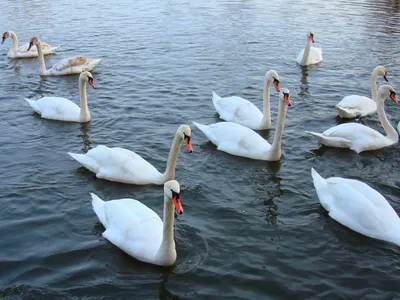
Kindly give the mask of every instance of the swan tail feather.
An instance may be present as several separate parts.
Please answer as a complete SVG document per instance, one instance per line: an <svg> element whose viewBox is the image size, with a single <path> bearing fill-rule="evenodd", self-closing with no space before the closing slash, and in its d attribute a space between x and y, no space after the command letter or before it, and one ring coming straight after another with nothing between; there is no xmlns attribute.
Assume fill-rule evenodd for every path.
<svg viewBox="0 0 400 300"><path fill-rule="evenodd" d="M92 158L84 154L79 154L68 152L67 154L70 156L80 164L89 170L94 173L97 173L96 166L97 166L97 162Z"/></svg>
<svg viewBox="0 0 400 300"><path fill-rule="evenodd" d="M343 118L354 118L360 115L360 113L358 109L355 109L347 107L342 107L338 105L336 105L336 108L340 117Z"/></svg>
<svg viewBox="0 0 400 300"><path fill-rule="evenodd" d="M34 111L40 114L41 114L41 110L36 100L33 100L26 98L23 99L26 100L29 105L31 106Z"/></svg>
<svg viewBox="0 0 400 300"><path fill-rule="evenodd" d="M311 173L313 180L314 186L322 186L320 185L326 186L326 181L323 177L319 175L317 171L312 167L311 169Z"/></svg>
<svg viewBox="0 0 400 300"><path fill-rule="evenodd" d="M213 91L212 93L213 95L212 101L213 101L214 106L217 106L218 103L222 98L219 96Z"/></svg>
<svg viewBox="0 0 400 300"><path fill-rule="evenodd" d="M193 122L194 125L205 134L207 138L214 143L215 139L215 136L211 130L210 130L208 125L198 124L200 123Z"/></svg>
<svg viewBox="0 0 400 300"><path fill-rule="evenodd" d="M322 144L326 146L342 148L351 148L352 144L351 141L345 138L341 137L334 137L326 136L322 134L308 131L305 132L313 136Z"/></svg>
<svg viewBox="0 0 400 300"><path fill-rule="evenodd" d="M52 47L50 48L50 52L52 53L56 52L54 51L56 50L62 45L57 45L59 46Z"/></svg>
<svg viewBox="0 0 400 300"><path fill-rule="evenodd" d="M97 196L96 194L92 193L90 193L90 194L92 198L92 205L93 209L97 216L99 220L103 225L106 229L106 220L105 216L104 207L105 201L104 201Z"/></svg>

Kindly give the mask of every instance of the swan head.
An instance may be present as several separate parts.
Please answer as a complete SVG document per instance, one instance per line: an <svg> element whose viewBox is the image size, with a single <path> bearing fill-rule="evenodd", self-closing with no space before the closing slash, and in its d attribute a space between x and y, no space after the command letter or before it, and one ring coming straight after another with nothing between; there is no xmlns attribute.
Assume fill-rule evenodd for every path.
<svg viewBox="0 0 400 300"><path fill-rule="evenodd" d="M33 37L30 41L29 46L27 50L28 51L35 45L37 45L41 43L40 39L37 37Z"/></svg>
<svg viewBox="0 0 400 300"><path fill-rule="evenodd" d="M388 81L388 74L386 68L382 66L377 66L374 70L373 72L378 75L383 77L387 83Z"/></svg>
<svg viewBox="0 0 400 300"><path fill-rule="evenodd" d="M277 92L281 91L280 90L279 81L279 77L278 73L274 70L271 70L267 72L265 76L266 80L273 83Z"/></svg>
<svg viewBox="0 0 400 300"><path fill-rule="evenodd" d="M378 90L378 94L379 94L381 98L385 99L386 97L390 97L390 99L394 101L396 103L398 103L398 99L396 97L396 93L393 87L389 85L382 85Z"/></svg>
<svg viewBox="0 0 400 300"><path fill-rule="evenodd" d="M4 43L7 38L11 37L11 32L7 31L3 33L2 38L2 45Z"/></svg>
<svg viewBox="0 0 400 300"><path fill-rule="evenodd" d="M180 186L177 180L171 180L164 183L164 192L168 199L172 199L175 207L175 209L178 214L182 214L183 210L182 203L180 199Z"/></svg>
<svg viewBox="0 0 400 300"><path fill-rule="evenodd" d="M189 125L181 125L178 129L178 133L183 140L185 141L186 147L189 153L192 153L193 151L193 147L191 143L191 129Z"/></svg>
<svg viewBox="0 0 400 300"><path fill-rule="evenodd" d="M289 89L285 88L281 88L280 91L279 96L280 100L284 102L288 107L292 106L292 104L290 98L290 93Z"/></svg>
<svg viewBox="0 0 400 300"><path fill-rule="evenodd" d="M312 42L314 43L315 42L314 37L315 33L314 35L314 30L309 30L308 34L307 35L308 38L311 39Z"/></svg>
<svg viewBox="0 0 400 300"><path fill-rule="evenodd" d="M86 83L86 81L94 88L96 88L96 86L95 86L92 74L88 71L84 71L80 74L79 78L81 81L85 81Z"/></svg>

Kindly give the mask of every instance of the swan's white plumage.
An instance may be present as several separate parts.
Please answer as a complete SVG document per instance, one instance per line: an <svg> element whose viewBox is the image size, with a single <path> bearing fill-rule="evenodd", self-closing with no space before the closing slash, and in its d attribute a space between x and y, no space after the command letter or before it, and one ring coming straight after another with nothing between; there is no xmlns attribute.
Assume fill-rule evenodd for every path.
<svg viewBox="0 0 400 300"><path fill-rule="evenodd" d="M347 96L342 99L336 106L338 113L341 118L350 118L363 117L367 115L375 113L377 110L377 102L376 104L377 92L376 81L378 76L383 76L387 81L387 73L386 69L382 66L377 66L373 71L371 75L371 83L370 81L372 99L364 96L354 95Z"/></svg>
<svg viewBox="0 0 400 300"><path fill-rule="evenodd" d="M10 58L29 58L38 57L38 53L36 48L32 48L28 50L29 44L29 43L24 44L21 46L18 45L18 40L17 35L13 32L9 31L3 33L3 43L8 37L12 37L12 42L11 47L7 55ZM41 46L43 54L44 55L46 55L54 53L57 48L59 48L59 46L53 47L46 43L42 43Z"/></svg>
<svg viewBox="0 0 400 300"><path fill-rule="evenodd" d="M40 74L44 76L51 75L58 76L65 75L76 74L80 73L84 71L91 71L102 59L93 59L89 57L81 56L76 56L68 58L63 59L58 62L52 67L50 69L46 69L42 48L42 45L40 39L36 37L33 37L30 42L28 49L30 49L35 45L38 52L38 55L40 67Z"/></svg>
<svg viewBox="0 0 400 300"><path fill-rule="evenodd" d="M102 236L131 256L141 261L149 263L154 263L163 238L163 222L157 214L139 201L132 199L125 199L113 200L105 202L91 192L92 200L92 205L94 210L100 221L106 229Z"/></svg>
<svg viewBox="0 0 400 300"><path fill-rule="evenodd" d="M273 144L271 145L252 129L236 123L230 122L221 122L209 125L205 125L194 122L192 123L205 134L210 141L217 146L217 149L233 155L245 157L253 159L272 161L280 160L281 154L281 140L283 132L286 113L288 105L291 105L290 100L290 93L288 89L282 88L279 95L279 107L277 125Z"/></svg>
<svg viewBox="0 0 400 300"><path fill-rule="evenodd" d="M359 116L362 117L376 112L377 108L376 102L370 98L363 96L354 95L350 95L343 98L336 106L338 113L341 118L355 118Z"/></svg>
<svg viewBox="0 0 400 300"><path fill-rule="evenodd" d="M381 194L364 183L356 180L335 177L324 179L312 168L311 172L315 189L322 206L329 212L329 216L338 222L347 227L366 236L395 243L400 246L400 220L397 214L388 202Z"/></svg>
<svg viewBox="0 0 400 300"><path fill-rule="evenodd" d="M96 177L112 181L133 184L163 184L169 180L174 179L175 175L175 168L182 141L186 138L186 143L190 143L190 152L192 151L190 142L191 130L189 125L181 125L178 128L171 146L170 153L168 157L166 171L162 174L151 164L133 151L118 147L110 148L106 146L100 145L90 150L85 154L81 154L67 153L84 167L95 173Z"/></svg>
<svg viewBox="0 0 400 300"><path fill-rule="evenodd" d="M384 85L380 87L378 94L378 113L381 124L387 134L386 136L371 128L357 123L346 123L335 126L328 129L321 134L313 132L306 132L312 135L321 143L327 146L342 148L348 148L357 152L358 153L365 151L378 149L392 145L397 143L399 139L398 135L387 119L384 109L384 105L385 97L389 96L395 90L389 85Z"/></svg>
<svg viewBox="0 0 400 300"><path fill-rule="evenodd" d="M323 60L322 53L322 48L316 47L311 46L310 51L310 52L306 65L318 64L319 63ZM298 55L297 60L296 58L297 63L301 64L302 58L303 58L305 49L302 49Z"/></svg>
<svg viewBox="0 0 400 300"><path fill-rule="evenodd" d="M279 90L279 76L277 72L273 70L271 70L266 73L264 77L263 100L263 113L251 102L243 98L236 96L226 97L222 98L213 91L213 104L221 119L231 122L240 124L255 130L260 130L269 129L271 125L270 108L270 89L271 83L276 82L276 89Z"/></svg>
<svg viewBox="0 0 400 300"><path fill-rule="evenodd" d="M262 160L266 159L265 154L271 149L271 145L258 134L249 128L232 122L221 122L209 125L205 125L194 122L193 124L204 133L211 142L217 146L219 150L226 152L230 154L249 158Z"/></svg>
<svg viewBox="0 0 400 300"><path fill-rule="evenodd" d="M90 80L90 84L94 86L92 74L86 71L81 73L79 77L80 101L81 107L80 107L68 99L60 97L43 97L37 100L34 100L25 98L28 104L32 107L34 111L41 115L42 118L50 119L55 120L73 122L80 122L82 123L90 121L90 113L88 109L86 91L86 81Z"/></svg>
<svg viewBox="0 0 400 300"><path fill-rule="evenodd" d="M249 101L240 97L235 96L222 98L218 96L214 91L213 94L213 102L216 110L220 116L221 119L232 122L237 123L250 128L255 129L260 129L259 126L262 119L263 115L259 109L255 105Z"/></svg>
<svg viewBox="0 0 400 300"><path fill-rule="evenodd" d="M100 145L90 150L85 154L80 154L68 153L71 157L80 163L84 167L95 173L98 178L119 182L131 184L164 184L160 180L162 175L154 166L133 151L117 147L110 148L106 146Z"/></svg>

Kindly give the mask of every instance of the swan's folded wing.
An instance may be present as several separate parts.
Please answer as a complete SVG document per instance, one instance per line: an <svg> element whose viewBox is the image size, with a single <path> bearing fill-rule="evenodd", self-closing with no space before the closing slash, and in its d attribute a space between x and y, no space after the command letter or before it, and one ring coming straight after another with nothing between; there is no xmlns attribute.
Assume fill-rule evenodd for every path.
<svg viewBox="0 0 400 300"><path fill-rule="evenodd" d="M163 223L157 214L139 201L132 199L120 199L106 202L104 210L108 229L102 235L115 245L130 255L142 261L147 261L154 256L160 245L162 240Z"/></svg>
<svg viewBox="0 0 400 300"><path fill-rule="evenodd" d="M75 56L75 57L63 59L61 60L53 66L53 69L58 71L62 71L68 68L76 66L80 66L87 65L92 62L92 59L88 57L82 56Z"/></svg>
<svg viewBox="0 0 400 300"><path fill-rule="evenodd" d="M66 121L78 121L80 113L80 108L76 104L69 100L65 98L59 97L44 97L37 100L37 103L40 108L42 117L50 119L54 119Z"/></svg>
<svg viewBox="0 0 400 300"><path fill-rule="evenodd" d="M387 232L390 227L387 221L384 213L383 213L370 202L368 198L349 185L337 183L330 183L330 190L333 195L334 201L334 205L329 214L332 218L348 228L372 238L385 239Z"/></svg>

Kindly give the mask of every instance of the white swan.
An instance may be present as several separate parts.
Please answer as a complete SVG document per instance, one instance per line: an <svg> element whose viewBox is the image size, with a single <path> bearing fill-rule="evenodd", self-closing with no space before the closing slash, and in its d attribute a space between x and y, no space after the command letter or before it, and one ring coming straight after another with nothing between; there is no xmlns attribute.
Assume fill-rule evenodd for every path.
<svg viewBox="0 0 400 300"><path fill-rule="evenodd" d="M29 44L27 43L19 47L17 35L13 32L11 31L7 31L3 33L2 40L2 44L4 43L7 38L11 37L12 39L12 44L7 56L10 58L28 58L37 57L38 53L36 48L33 48L28 51ZM47 43L43 43L41 44L43 55L46 55L54 53L57 48L60 46L52 47Z"/></svg>
<svg viewBox="0 0 400 300"><path fill-rule="evenodd" d="M110 148L102 145L90 150L85 154L81 154L67 153L74 159L80 163L84 167L95 173L97 177L108 180L118 182L141 185L148 184L163 184L167 181L175 178L175 169L180 148L182 141L185 140L186 146L190 154L193 150L190 140L191 136L191 128L187 125L181 125L178 129L176 133L170 149L166 169L162 175L156 168L136 153L119 147Z"/></svg>
<svg viewBox="0 0 400 300"><path fill-rule="evenodd" d="M312 168L311 170L314 186L321 204L329 213L329 216L341 224L359 233L369 237L394 243L400 246L400 220L397 214L385 198L378 192L366 184L357 180L334 177L324 179Z"/></svg>
<svg viewBox="0 0 400 300"><path fill-rule="evenodd" d="M218 147L217 149L233 155L245 157L253 159L272 161L276 161L280 159L281 153L281 143L287 108L287 106L291 106L290 97L290 93L288 89L282 88L279 94L279 108L276 129L272 146L258 134L254 131L242 125L230 122L221 122L209 125L204 125L193 122L207 137L210 141Z"/></svg>
<svg viewBox="0 0 400 300"><path fill-rule="evenodd" d="M305 66L319 63L323 60L322 55L322 49L320 48L312 47L312 43L314 43L314 31L310 30L307 35L307 39L306 46L303 50L301 50L297 58L297 63L301 65L301 66Z"/></svg>
<svg viewBox="0 0 400 300"><path fill-rule="evenodd" d="M271 83L273 83L277 92L279 92L279 77L277 71L271 70L265 74L264 80L263 101L263 113L252 103L249 101L240 97L234 96L222 98L218 96L214 91L213 94L213 104L221 119L232 122L237 123L255 130L260 130L269 129L271 126L270 103L270 89Z"/></svg>
<svg viewBox="0 0 400 300"><path fill-rule="evenodd" d="M348 148L357 152L358 153L369 150L375 150L392 145L398 142L399 138L398 134L389 122L384 111L384 106L385 98L389 96L396 103L398 103L394 89L389 85L384 85L379 88L377 101L378 109L378 115L382 126L387 134L386 136L373 129L358 123L346 123L335 126L328 129L321 134L313 132L307 132L314 136L318 141L327 146L343 148Z"/></svg>
<svg viewBox="0 0 400 300"><path fill-rule="evenodd" d="M64 121L84 123L90 121L91 116L88 107L86 91L86 83L87 81L94 89L95 87L92 74L86 70L80 74L79 79L80 103L80 107L71 101L65 98L57 97L44 97L37 100L25 99L34 110L36 112L43 118Z"/></svg>
<svg viewBox="0 0 400 300"><path fill-rule="evenodd" d="M139 260L144 262L162 266L172 266L175 262L177 256L175 247L174 234L174 205L177 213L182 214L183 210L182 204L180 198L180 186L178 182L174 180L169 180L164 185L164 211L163 222L155 212L137 200L127 198L123 199L113 200L105 202L93 193L91 193L93 209L100 221L106 229L102 235L113 244L131 256Z"/></svg>
<svg viewBox="0 0 400 300"><path fill-rule="evenodd" d="M28 52L35 44L37 49L40 67L40 75L67 75L80 73L83 71L91 71L99 63L101 59L93 59L88 57L82 56L77 56L61 60L54 65L54 66L47 70L46 68L40 39L36 37L33 37L30 42L28 49Z"/></svg>
<svg viewBox="0 0 400 300"><path fill-rule="evenodd" d="M364 96L354 95L346 96L336 105L340 118L355 118L359 116L362 117L376 112L377 108L376 100L377 98L377 86L376 84L377 76L382 76L388 83L387 73L386 69L382 66L377 66L373 71L371 75L371 91L372 99Z"/></svg>

